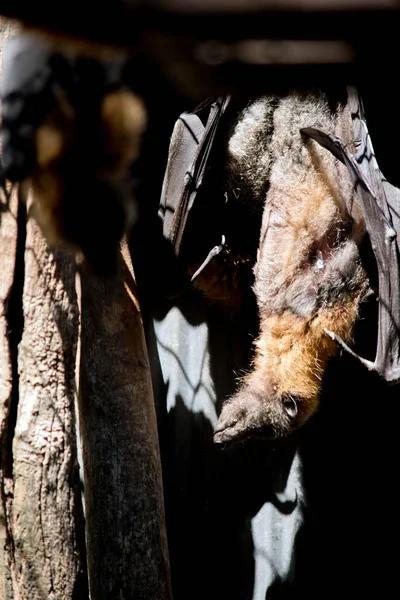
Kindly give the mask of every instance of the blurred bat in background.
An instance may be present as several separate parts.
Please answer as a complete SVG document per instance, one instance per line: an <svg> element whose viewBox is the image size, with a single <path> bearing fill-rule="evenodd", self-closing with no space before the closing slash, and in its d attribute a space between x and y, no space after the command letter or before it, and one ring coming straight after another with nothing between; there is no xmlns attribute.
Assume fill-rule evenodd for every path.
<svg viewBox="0 0 400 600"><path fill-rule="evenodd" d="M111 274L114 270L117 247L123 233L131 227L135 219L135 202L132 194L131 167L139 154L141 137L146 125L146 111L143 101L122 82L123 58L114 56L104 61L66 51L61 53L44 39L33 34L22 32L9 41L5 51L2 93L2 123L1 134L3 171L7 180L30 183L33 193L32 212L42 228L49 242L55 244L64 241L73 249L81 251L97 274Z"/></svg>

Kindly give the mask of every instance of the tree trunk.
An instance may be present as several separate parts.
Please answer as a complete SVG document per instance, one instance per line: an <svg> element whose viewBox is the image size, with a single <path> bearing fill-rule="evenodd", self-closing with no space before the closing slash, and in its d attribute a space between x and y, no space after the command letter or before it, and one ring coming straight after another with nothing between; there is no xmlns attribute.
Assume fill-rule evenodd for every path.
<svg viewBox="0 0 400 600"><path fill-rule="evenodd" d="M83 451L89 580L92 600L171 600L168 558L157 429L150 373L134 276L128 252L124 245L117 275L111 279L99 279L84 268L81 276L82 298L81 368L80 375L80 426Z"/></svg>
<svg viewBox="0 0 400 600"><path fill-rule="evenodd" d="M11 419L10 412L15 386L13 390L13 370L15 374L15 356L11 356L15 349L11 345L11 338L9 334L11 326L10 308L14 277L17 240L17 195L15 189L8 198L0 191L0 270L1 274L0 281L0 438L1 442L0 483L0 492L1 496L0 511L0 599L13 598L12 590L15 577L13 545L10 529L10 514L12 502L12 483L10 457L10 451L11 441L8 435L8 424Z"/></svg>
<svg viewBox="0 0 400 600"><path fill-rule="evenodd" d="M2 533L5 544L1 562L0 581L1 597L6 600L15 598L31 600L87 598L84 544L84 527L80 502L74 414L76 352L78 329L78 312L75 288L75 263L61 251L50 252L38 228L32 219L28 219L25 246L25 204L19 201L17 234L15 222L3 235L3 244L16 249L13 253L1 253L2 271L8 273L9 286L5 293L2 346L8 345L8 360L6 364L5 388L10 399L2 404L9 407L3 416L2 495L3 516ZM16 201L13 196L12 208L14 215Z"/></svg>
<svg viewBox="0 0 400 600"><path fill-rule="evenodd" d="M0 600L7 600L65 600L88 597L84 547L84 526L80 504L74 417L74 376L78 323L74 261L61 252L51 253L31 218L27 225L25 199L18 198L22 191L8 185L0 191L0 504ZM0 79L2 72L3 48L8 39L16 30L16 25L0 17Z"/></svg>
<svg viewBox="0 0 400 600"><path fill-rule="evenodd" d="M26 199L21 197L23 187L3 190L0 184L0 593L0 600L88 600L87 560L92 600L150 600L170 600L171 596L160 460L154 402L146 348L132 267L126 247L116 278L106 280L95 277L83 267L82 290L80 382L81 388L79 406L85 481L86 531L81 501L82 484L79 475L75 413L77 349L79 340L79 310L76 292L76 266L74 256L62 250L50 250L34 220L27 217ZM13 25L0 17L0 54Z"/></svg>

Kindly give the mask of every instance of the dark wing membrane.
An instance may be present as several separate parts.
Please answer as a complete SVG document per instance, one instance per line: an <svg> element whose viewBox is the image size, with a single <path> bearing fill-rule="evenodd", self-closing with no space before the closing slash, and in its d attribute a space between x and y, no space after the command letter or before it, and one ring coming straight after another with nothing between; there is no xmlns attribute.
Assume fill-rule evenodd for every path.
<svg viewBox="0 0 400 600"><path fill-rule="evenodd" d="M378 339L375 359L373 363L358 356L333 332L328 332L342 347L361 360L369 369L378 372L388 383L398 383L400 379L400 283L399 240L398 236L400 221L399 217L400 213L399 206L400 191L389 183L383 175L377 163L360 100L356 91L350 87L348 99L350 105L354 129L356 154L349 153L340 139L313 128L302 129L303 134L313 139L333 154L347 166L362 208L368 233L377 264L379 283L379 306Z"/></svg>

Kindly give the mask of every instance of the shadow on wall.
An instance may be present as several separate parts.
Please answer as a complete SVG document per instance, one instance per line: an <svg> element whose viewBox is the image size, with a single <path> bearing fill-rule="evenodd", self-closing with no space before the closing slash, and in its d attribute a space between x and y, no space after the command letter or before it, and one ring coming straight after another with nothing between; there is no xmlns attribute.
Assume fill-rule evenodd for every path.
<svg viewBox="0 0 400 600"><path fill-rule="evenodd" d="M296 492L297 481L288 482L295 449L294 440L271 444L255 440L223 450L213 444L213 431L222 400L233 391L234 375L246 367L251 353L252 336L248 327L233 326L222 314L204 307L200 296L188 294L178 307L172 307L149 334L149 352L153 369L153 381L158 411L161 449L163 464L168 531L174 595L175 599L225 598L250 599L265 596L266 583L274 579L279 568L285 575L290 566L291 552L275 567L274 556L276 544L290 546L295 529L293 524L299 519L300 504ZM290 521L287 534L278 539L276 531L272 541L264 530L273 512ZM157 336L157 348L154 342L153 334Z"/></svg>
<svg viewBox="0 0 400 600"><path fill-rule="evenodd" d="M390 388L346 355L332 361L326 373L320 411L306 426L289 439L276 443L253 440L225 449L216 448L212 440L213 427L222 401L233 390L235 374L246 368L251 352L251 336L246 328L235 327L222 315L204 306L200 297L189 295L155 324L158 348L150 331L149 345L153 368L160 429L170 554L175 599L261 600L290 599L303 593L312 598L347 591L359 594L372 590L378 595L389 591L395 582L395 559L391 542L399 533L399 519L394 500L399 446L398 425L400 414L397 387ZM356 330L354 343L365 356L374 351L373 328L376 306L368 302ZM165 345L169 348L170 360L166 359Z"/></svg>

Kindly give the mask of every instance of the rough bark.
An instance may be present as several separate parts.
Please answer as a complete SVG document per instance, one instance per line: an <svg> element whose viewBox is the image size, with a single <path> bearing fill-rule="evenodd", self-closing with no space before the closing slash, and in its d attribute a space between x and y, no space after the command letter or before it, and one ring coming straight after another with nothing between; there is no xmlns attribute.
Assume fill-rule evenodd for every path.
<svg viewBox="0 0 400 600"><path fill-rule="evenodd" d="M78 313L75 289L75 267L73 259L61 252L51 253L32 219L26 223L26 199L21 197L21 189L7 185L6 191L0 190L0 501L0 600L65 600L88 597L84 557L84 527L80 505L75 433L74 410L75 387L74 378L78 325ZM4 45L11 34L16 31L16 24L0 17L0 80Z"/></svg>
<svg viewBox="0 0 400 600"><path fill-rule="evenodd" d="M13 444L13 463L14 497L12 509L12 529L15 551L14 556L20 597L28 600L57 599L64 600L76 597L85 597L85 572L83 562L83 521L80 517L79 492L79 476L76 447L74 411L75 385L75 365L78 330L78 313L75 289L75 262L61 251L50 252L34 221L30 218L28 222L25 258L25 275L23 299L24 329L18 353L19 387L18 413Z"/></svg>
<svg viewBox="0 0 400 600"><path fill-rule="evenodd" d="M171 598L160 461L155 412L149 366L134 276L126 248L121 257L118 274L113 279L99 279L83 268L81 279L81 311L82 325L79 417L83 452L89 581L92 600L167 600Z"/></svg>
<svg viewBox="0 0 400 600"><path fill-rule="evenodd" d="M9 415L13 386L13 366L11 342L9 335L9 324L10 316L8 312L13 285L17 243L17 212L18 202L16 190L10 191L0 188L0 332L0 451L1 455L0 462L0 599L11 597L12 583L12 578L14 574L13 553L13 542L8 529L9 513L12 495L12 481L9 476L9 440L7 436ZM13 30L7 20L0 16L0 81L2 74L4 44Z"/></svg>
<svg viewBox="0 0 400 600"><path fill-rule="evenodd" d="M10 211L3 213L0 232L1 281L0 294L0 390L2 458L1 465L1 507L0 598L9 599L14 598L34 600L57 599L62 600L73 599L78 592L82 598L87 597L85 572L82 558L83 522L79 515L79 483L77 467L74 418L74 374L78 319L74 285L74 263L59 252L51 254L33 221L29 221L24 267L25 223L23 205L17 213L17 198L14 192L9 203ZM17 346L22 325L24 329L17 354ZM25 273L24 290L20 298Z"/></svg>
<svg viewBox="0 0 400 600"><path fill-rule="evenodd" d="M6 600L72 599L79 590L84 594L87 587L80 545L83 535L83 524L76 499L78 488L75 433L73 413L74 399L74 372L78 322L77 304L74 289L75 282L74 263L60 253L51 254L33 222L29 221L26 247L26 207L18 196L21 191L8 185L6 191L1 190L0 205L0 443L0 598ZM6 41L16 28L14 24L0 17L0 66Z"/></svg>
<svg viewBox="0 0 400 600"><path fill-rule="evenodd" d="M1 266L0 289L0 355L2 359L0 363L0 437L2 437L6 423L11 394L12 383L11 362L9 343L7 337L8 330L7 319L8 300L11 294L14 277L14 273L17 237L17 193L15 189L10 191L10 195L6 195L0 187L0 254Z"/></svg>
<svg viewBox="0 0 400 600"><path fill-rule="evenodd" d="M9 514L12 501L12 480L10 476L10 441L7 435L13 387L13 364L14 360L9 334L9 307L13 287L17 241L17 195L15 189L9 199L0 190L0 332L0 438L1 442L0 483L0 492L1 496L0 507L0 599L12 598L11 591L13 585L12 580L15 576L13 556L13 542L9 529Z"/></svg>

